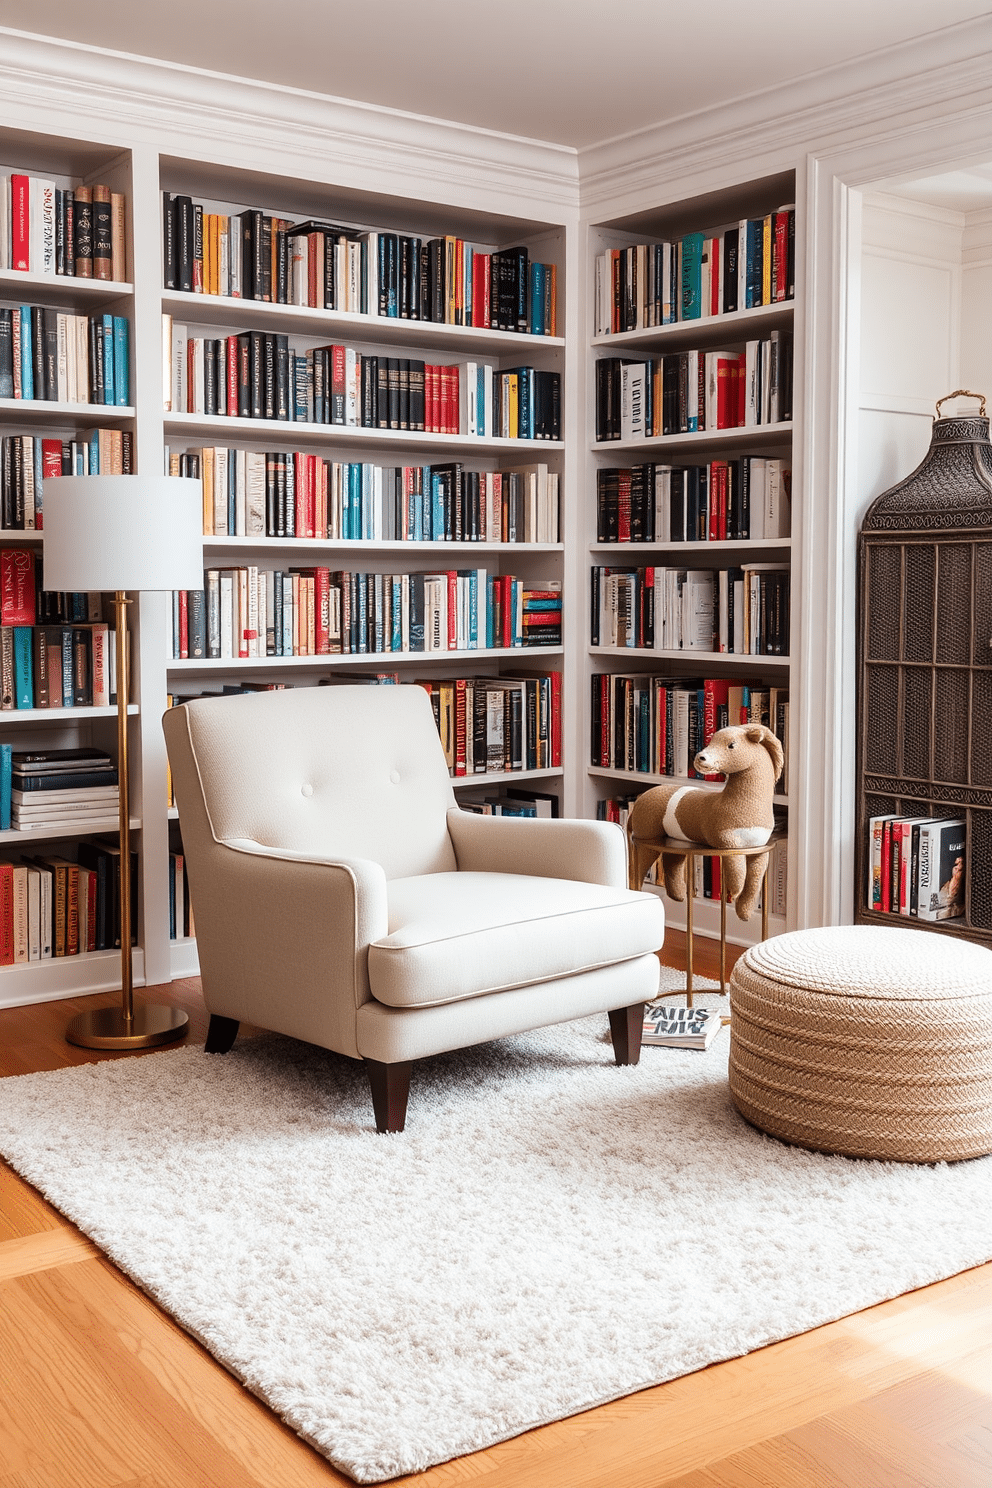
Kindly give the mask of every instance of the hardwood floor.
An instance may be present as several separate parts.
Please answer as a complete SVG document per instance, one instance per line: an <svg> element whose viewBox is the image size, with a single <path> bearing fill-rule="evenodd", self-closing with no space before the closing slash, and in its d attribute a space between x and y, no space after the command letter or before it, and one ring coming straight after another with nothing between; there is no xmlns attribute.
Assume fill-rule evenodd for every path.
<svg viewBox="0 0 992 1488"><path fill-rule="evenodd" d="M396 1482L404 1488L448 1488L480 1478L486 1488L987 1488L992 1481L992 1264L796 1337ZM9 1168L0 1163L0 1488L308 1488L349 1482L299 1440ZM0 1011L0 1075L54 1069L104 1056L64 1043L64 1026L89 999ZM191 1039L203 1041L207 1022L195 980L155 990L156 1000L173 999L191 1014ZM670 931L664 960L679 965L683 940ZM713 975L715 955L697 953L699 973Z"/></svg>

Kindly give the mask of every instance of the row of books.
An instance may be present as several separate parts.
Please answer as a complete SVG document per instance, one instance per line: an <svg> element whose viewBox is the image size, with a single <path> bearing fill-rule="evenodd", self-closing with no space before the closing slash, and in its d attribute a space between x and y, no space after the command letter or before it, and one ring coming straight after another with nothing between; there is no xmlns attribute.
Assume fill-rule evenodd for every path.
<svg viewBox="0 0 992 1488"><path fill-rule="evenodd" d="M560 814L559 796L552 792L544 792L522 787L506 787L498 792L479 796L468 792L459 794L459 806L461 810L481 815L557 819Z"/></svg>
<svg viewBox="0 0 992 1488"><path fill-rule="evenodd" d="M596 335L613 334L723 314L794 299L795 289L795 206L790 203L770 213L705 232L692 232L673 242L640 243L605 251L595 259Z"/></svg>
<svg viewBox="0 0 992 1488"><path fill-rule="evenodd" d="M25 855L0 861L0 966L110 949L120 945L120 849L112 842L99 839L92 842L80 842L76 848L77 861L54 854ZM137 925L137 853L132 854L132 926Z"/></svg>
<svg viewBox="0 0 992 1488"><path fill-rule="evenodd" d="M45 709L112 706L116 701L116 634L104 621L71 625L0 626L0 710Z"/></svg>
<svg viewBox="0 0 992 1488"><path fill-rule="evenodd" d="M191 903L185 857L182 852L169 852L169 935L171 940L195 937L195 925Z"/></svg>
<svg viewBox="0 0 992 1488"><path fill-rule="evenodd" d="M696 755L722 727L752 722L766 725L777 735L788 760L789 690L761 682L741 683L724 678L687 679L645 674L594 674L591 680L591 764L596 767L690 779L698 778L692 764ZM787 791L787 767L778 789Z"/></svg>
<svg viewBox="0 0 992 1488"><path fill-rule="evenodd" d="M359 427L510 438L559 439L561 426L560 373L527 367L503 369L477 361L441 365L416 359L363 354L342 344L306 349L293 348L287 335L254 330L218 339L193 335L166 315L165 335L173 353L164 391L166 411Z"/></svg>
<svg viewBox="0 0 992 1488"><path fill-rule="evenodd" d="M790 575L788 568L777 564L755 564L737 568L715 570L651 567L619 569L598 565L591 569L591 644L672 651L679 650L758 655L789 655Z"/></svg>
<svg viewBox="0 0 992 1488"><path fill-rule="evenodd" d="M118 810L118 771L109 755L95 748L63 749L29 752L13 752L10 746L4 746L0 755L0 821L18 831L67 829L73 831L86 830L116 817Z"/></svg>
<svg viewBox="0 0 992 1488"><path fill-rule="evenodd" d="M129 406L130 370L130 326L126 317L108 314L86 316L66 313L49 308L25 304L13 307L0 307L0 398L123 406Z"/></svg>
<svg viewBox="0 0 992 1488"><path fill-rule="evenodd" d="M787 538L791 530L791 468L786 460L749 456L682 467L654 463L597 469L597 543L756 540Z"/></svg>
<svg viewBox="0 0 992 1488"><path fill-rule="evenodd" d="M93 429L74 439L44 438L28 435L7 435L0 438L0 528L8 530L41 530L43 526L43 493L45 480L65 475L110 474L133 474L133 436L130 430Z"/></svg>
<svg viewBox="0 0 992 1488"><path fill-rule="evenodd" d="M126 200L124 194L115 192L105 184L81 185L69 190L60 188L51 180L22 173L0 174L0 269L118 281L126 281Z"/></svg>
<svg viewBox="0 0 992 1488"><path fill-rule="evenodd" d="M785 918L787 911L788 879L788 839L782 836L769 848L769 861L759 900L767 893L769 914ZM720 900L721 867L719 858L708 856L695 856L692 888L693 899ZM616 822L626 831L630 811L641 791L608 798L597 802L597 819ZM645 877L645 884L663 885L663 879L655 863ZM785 823L776 811L776 830Z"/></svg>
<svg viewBox="0 0 992 1488"><path fill-rule="evenodd" d="M541 335L556 335L557 266L532 261L525 245L498 250L476 246L452 235L431 239L310 219L298 223L251 208L236 214L212 213L186 195L163 194L164 287L175 290L257 300L387 318L401 318Z"/></svg>
<svg viewBox="0 0 992 1488"><path fill-rule="evenodd" d="M561 763L561 673L528 676L484 676L417 681L430 696L450 776L455 778L558 767Z"/></svg>
<svg viewBox="0 0 992 1488"><path fill-rule="evenodd" d="M768 338L749 340L742 351L683 351L637 360L606 356L596 361L596 436L599 441L651 438L712 430L766 426L792 419L792 337L774 330Z"/></svg>
<svg viewBox="0 0 992 1488"><path fill-rule="evenodd" d="M561 583L556 580L521 581L510 575L489 575L485 569L403 574L332 571L324 567L268 571L252 566L205 571L205 589L173 593L172 659L220 658L475 650L561 645Z"/></svg>
<svg viewBox="0 0 992 1488"><path fill-rule="evenodd" d="M559 477L542 462L498 471L467 470L460 462L422 466L379 466L369 462L342 462L299 451L263 452L221 447L201 447L180 453L166 448L166 472L201 479L203 486L203 534L375 541L455 541L554 543L559 541Z"/></svg>
<svg viewBox="0 0 992 1488"><path fill-rule="evenodd" d="M967 851L967 826L962 818L906 817L890 814L872 817L869 821L867 903L868 910L893 913L933 921L963 917L965 910Z"/></svg>

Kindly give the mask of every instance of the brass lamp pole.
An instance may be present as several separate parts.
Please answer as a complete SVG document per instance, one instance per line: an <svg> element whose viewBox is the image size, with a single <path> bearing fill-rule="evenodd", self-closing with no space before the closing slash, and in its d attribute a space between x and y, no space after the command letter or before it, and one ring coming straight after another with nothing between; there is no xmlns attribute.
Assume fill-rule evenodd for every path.
<svg viewBox="0 0 992 1488"><path fill-rule="evenodd" d="M202 501L199 481L171 477L97 476L58 478L45 483L44 587L59 591L115 591L120 864L119 879L119 920L121 931L121 1004L86 1011L73 1018L66 1031L67 1041L84 1047L127 1050L163 1044L183 1036L188 1022L187 1014L168 1005L143 1003L135 1007L133 996L128 718L130 663L127 610L131 602L126 591L194 589L202 586Z"/></svg>

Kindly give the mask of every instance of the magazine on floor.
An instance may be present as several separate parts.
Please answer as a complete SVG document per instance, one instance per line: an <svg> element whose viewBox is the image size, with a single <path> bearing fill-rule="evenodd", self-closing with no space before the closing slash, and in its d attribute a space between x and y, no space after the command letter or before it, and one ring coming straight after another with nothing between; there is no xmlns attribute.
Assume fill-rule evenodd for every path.
<svg viewBox="0 0 992 1488"><path fill-rule="evenodd" d="M677 1047L707 1049L722 1026L722 1015L719 1010L653 1003L646 1005L642 1035L642 1043Z"/></svg>

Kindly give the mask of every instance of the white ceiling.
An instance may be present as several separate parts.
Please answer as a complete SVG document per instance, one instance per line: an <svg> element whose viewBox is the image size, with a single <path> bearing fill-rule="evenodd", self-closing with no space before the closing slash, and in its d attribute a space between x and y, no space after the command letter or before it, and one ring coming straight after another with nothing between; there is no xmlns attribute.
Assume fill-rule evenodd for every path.
<svg viewBox="0 0 992 1488"><path fill-rule="evenodd" d="M376 0L91 0L0 0L0 25L386 106L579 148L766 88L974 17L991 14L987 0L780 0L705 0L696 7L682 0Z"/></svg>

